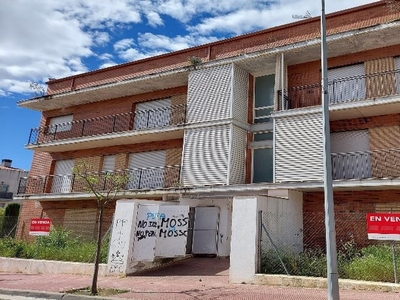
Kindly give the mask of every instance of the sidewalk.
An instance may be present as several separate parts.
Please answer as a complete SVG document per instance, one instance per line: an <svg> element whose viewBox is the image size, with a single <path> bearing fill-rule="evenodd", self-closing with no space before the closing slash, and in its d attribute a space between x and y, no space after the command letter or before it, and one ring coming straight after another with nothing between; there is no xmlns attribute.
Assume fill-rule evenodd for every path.
<svg viewBox="0 0 400 300"><path fill-rule="evenodd" d="M0 273L0 294L32 297L42 299L61 299L65 300L86 299L200 299L251 299L296 300L320 300L327 299L327 290L315 288L281 287L276 287L263 285L237 284L228 284L228 277L229 259L191 258L157 270L148 271L136 276L122 277L99 277L98 288L110 288L128 290L128 292L110 297L89 297L64 294L67 290L84 288L91 285L91 276L83 275L10 274ZM383 298L387 300L399 300L400 293L389 292L344 290L340 290L340 298L347 300L369 300Z"/></svg>

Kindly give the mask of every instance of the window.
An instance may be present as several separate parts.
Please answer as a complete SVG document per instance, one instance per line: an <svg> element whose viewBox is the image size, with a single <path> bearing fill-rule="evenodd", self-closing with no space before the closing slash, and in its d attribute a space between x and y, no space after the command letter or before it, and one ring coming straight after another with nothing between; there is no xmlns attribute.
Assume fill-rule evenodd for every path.
<svg viewBox="0 0 400 300"><path fill-rule="evenodd" d="M134 125L134 129L139 130L139 129L156 128L164 127L170 125L171 113L171 99L163 99L161 100L149 101L137 104L136 107Z"/></svg>
<svg viewBox="0 0 400 300"><path fill-rule="evenodd" d="M126 189L160 188L164 187L164 172L166 157L166 150L161 150L157 151L134 153L130 154L129 158L130 180Z"/></svg>
<svg viewBox="0 0 400 300"><path fill-rule="evenodd" d="M115 155L108 155L103 157L103 162L102 171L105 172L109 171L110 172L114 171L115 167L115 163L116 157Z"/></svg>
<svg viewBox="0 0 400 300"><path fill-rule="evenodd" d="M273 74L270 75L262 76L255 78L255 106L254 123L258 123L269 122L271 121L270 115L274 108L274 97L275 75Z"/></svg>
<svg viewBox="0 0 400 300"><path fill-rule="evenodd" d="M74 164L74 160L58 160L60 161L56 161L54 172L53 180L52 184L52 188L51 192L54 193L67 193L71 192L72 180L72 171Z"/></svg>
<svg viewBox="0 0 400 300"><path fill-rule="evenodd" d="M73 119L73 115L67 115L63 116L51 118L48 127L48 133L52 133L63 132L71 130L72 125L71 123Z"/></svg>
<svg viewBox="0 0 400 300"><path fill-rule="evenodd" d="M253 149L253 183L266 182L273 182L273 148L264 148L260 149Z"/></svg>

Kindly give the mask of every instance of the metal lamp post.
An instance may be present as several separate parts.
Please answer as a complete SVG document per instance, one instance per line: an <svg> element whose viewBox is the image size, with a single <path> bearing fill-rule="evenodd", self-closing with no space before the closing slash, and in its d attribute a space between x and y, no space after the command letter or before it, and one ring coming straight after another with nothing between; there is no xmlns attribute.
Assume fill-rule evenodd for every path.
<svg viewBox="0 0 400 300"><path fill-rule="evenodd" d="M326 238L327 275L328 287L328 300L339 300L339 291L337 265L336 233L335 229L334 206L332 184L332 174L331 155L330 135L329 112L328 82L327 71L326 31L325 16L325 1L321 0L321 4L322 8L321 13L321 67L322 71L321 90L322 113L323 125L323 140L324 172L324 196L325 216Z"/></svg>

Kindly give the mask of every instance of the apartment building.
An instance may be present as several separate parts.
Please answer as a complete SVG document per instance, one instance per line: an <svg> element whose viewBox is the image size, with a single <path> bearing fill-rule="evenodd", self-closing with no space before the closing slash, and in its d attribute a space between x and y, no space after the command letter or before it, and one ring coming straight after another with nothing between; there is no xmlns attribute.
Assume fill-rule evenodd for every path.
<svg viewBox="0 0 400 300"><path fill-rule="evenodd" d="M28 171L17 168L12 167L12 159L2 159L0 166L0 207L4 207L10 203L14 203L13 198L17 193L19 182L20 184L20 178L28 176Z"/></svg>
<svg viewBox="0 0 400 300"><path fill-rule="evenodd" d="M323 222L313 225L303 216L308 212L323 212L323 136L321 103L320 20L316 17L213 43L73 76L49 81L47 95L20 102L19 106L43 112L39 127L31 129L27 148L35 151L29 176L21 180L19 199L24 200L18 234L22 237L27 235L26 223L31 217L47 216L60 225L84 214L95 223L96 207L94 197L83 190L74 179L72 168L83 160L91 163L94 172L125 170L133 175L125 190L118 195L119 201L152 201L156 203L190 206L194 217L189 252L231 257L230 277L233 282L251 281L255 272L257 257L258 210L300 214L289 231L281 228L284 242L295 251L302 251L309 227L324 226ZM399 211L400 107L400 1L380 1L327 15L328 91L331 131L334 199L336 212ZM351 233L358 242L366 243L366 232L361 230ZM112 216L115 210L115 203L107 207L107 215ZM350 229L338 227L337 231Z"/></svg>

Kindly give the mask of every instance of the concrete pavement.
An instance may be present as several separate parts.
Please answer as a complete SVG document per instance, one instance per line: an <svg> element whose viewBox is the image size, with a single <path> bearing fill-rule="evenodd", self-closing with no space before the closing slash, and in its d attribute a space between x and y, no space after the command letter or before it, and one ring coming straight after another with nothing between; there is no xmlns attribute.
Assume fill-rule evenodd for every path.
<svg viewBox="0 0 400 300"><path fill-rule="evenodd" d="M277 286L242 284L229 284L228 279L229 260L214 258L190 258L159 269L144 272L139 275L124 277L99 277L98 287L120 289L128 292L108 297L89 297L66 294L67 290L84 288L91 284L91 275L51 274L20 274L0 273L0 300L2 295L33 297L33 299L61 299L65 300L88 299L151 299L256 299L289 300L318 300L327 299L327 288L311 288L287 286ZM346 300L369 300L383 298L390 300L400 299L400 289L399 285L384 284L378 285L359 284L358 286L351 284L344 285L342 281L341 286L345 287L340 292L340 298ZM298 283L298 279L285 276L282 285L290 285L290 282ZM311 286L321 286L312 282Z"/></svg>

